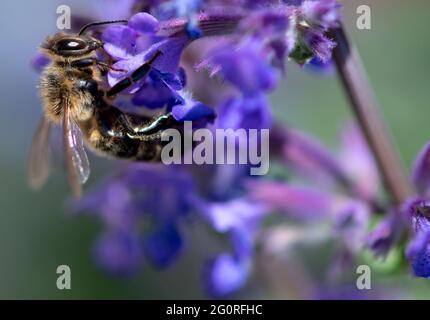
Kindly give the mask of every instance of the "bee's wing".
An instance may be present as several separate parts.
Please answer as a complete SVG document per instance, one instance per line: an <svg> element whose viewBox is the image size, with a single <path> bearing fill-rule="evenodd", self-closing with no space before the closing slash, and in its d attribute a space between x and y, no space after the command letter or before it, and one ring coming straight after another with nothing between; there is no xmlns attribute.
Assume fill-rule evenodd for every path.
<svg viewBox="0 0 430 320"><path fill-rule="evenodd" d="M79 197L81 194L81 185L87 181L90 173L90 167L87 155L84 148L82 133L75 121L71 117L69 108L67 105L64 109L63 126L63 133L65 153L66 165L70 184L74 195Z"/></svg>
<svg viewBox="0 0 430 320"><path fill-rule="evenodd" d="M31 187L35 189L39 189L45 182L49 175L50 171L50 157L51 151L49 141L50 123L46 117L42 117L39 124L38 128L33 138L32 144L30 149L28 165L28 180Z"/></svg>

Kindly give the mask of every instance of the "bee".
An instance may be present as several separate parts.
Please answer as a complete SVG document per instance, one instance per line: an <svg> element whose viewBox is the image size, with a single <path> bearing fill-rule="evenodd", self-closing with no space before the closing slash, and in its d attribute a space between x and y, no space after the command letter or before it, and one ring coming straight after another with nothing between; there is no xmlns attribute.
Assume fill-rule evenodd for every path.
<svg viewBox="0 0 430 320"><path fill-rule="evenodd" d="M47 38L40 49L52 60L44 70L40 80L40 92L43 108L43 116L33 139L29 160L29 183L34 188L41 187L49 175L50 163L49 133L52 125L62 125L62 132L67 173L72 192L76 196L81 195L81 185L87 181L90 173L90 167L84 144L97 153L114 157L139 161L160 161L161 149L166 142L161 141L161 131L179 124L170 113L153 118L126 113L111 104L112 100L121 92L148 75L155 60L160 56L161 52L156 52L153 57L111 88L107 88L102 77L110 70L115 70L112 65L99 59L96 52L103 51L103 42L84 33L91 26L128 21L118 20L91 23L83 27L78 34L58 33Z"/></svg>

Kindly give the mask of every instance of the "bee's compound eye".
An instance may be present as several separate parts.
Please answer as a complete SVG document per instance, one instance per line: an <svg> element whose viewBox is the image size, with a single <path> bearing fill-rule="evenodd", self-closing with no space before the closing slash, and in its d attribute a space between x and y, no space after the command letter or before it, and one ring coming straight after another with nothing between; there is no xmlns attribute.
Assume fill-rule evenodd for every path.
<svg viewBox="0 0 430 320"><path fill-rule="evenodd" d="M56 46L58 51L65 51L78 50L82 50L86 48L88 46L87 45L84 41L77 39L63 39L59 41L58 41Z"/></svg>

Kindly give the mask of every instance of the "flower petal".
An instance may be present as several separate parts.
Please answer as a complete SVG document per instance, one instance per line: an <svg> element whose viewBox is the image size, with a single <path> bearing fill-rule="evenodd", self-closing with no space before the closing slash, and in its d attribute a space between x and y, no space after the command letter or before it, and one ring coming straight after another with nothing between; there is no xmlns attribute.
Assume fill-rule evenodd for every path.
<svg viewBox="0 0 430 320"><path fill-rule="evenodd" d="M250 198L261 203L265 204L274 210L277 210L291 217L304 221L314 222L329 218L337 206L340 199L335 195L323 192L312 188L272 181L262 180L250 181L246 184Z"/></svg>
<svg viewBox="0 0 430 320"><path fill-rule="evenodd" d="M426 193L430 186L430 142L428 142L421 151L415 161L413 168L412 175L412 179L414 183L418 190L422 193Z"/></svg>
<svg viewBox="0 0 430 320"><path fill-rule="evenodd" d="M389 215L380 222L377 226L366 238L367 245L373 252L375 256L385 258L388 254L390 250L400 237L403 230L403 224L397 213L394 211L389 213Z"/></svg>
<svg viewBox="0 0 430 320"><path fill-rule="evenodd" d="M104 43L104 48L109 55L116 59L128 59L134 56L137 52L136 48L137 34L134 30L127 26L119 25L112 25L105 29L102 35L102 39Z"/></svg>
<svg viewBox="0 0 430 320"><path fill-rule="evenodd" d="M140 33L146 33L155 34L159 29L160 28L158 20L153 16L149 14L144 12L140 12L131 17L129 20L128 26L136 31Z"/></svg>
<svg viewBox="0 0 430 320"><path fill-rule="evenodd" d="M157 52L161 52L161 54L153 63L152 67L163 73L170 73L175 74L179 68L179 62L183 49L189 44L189 39L185 37L177 37L173 38L168 38L155 43L146 50L127 60L121 60L114 64L115 68L127 70L128 72L125 74L121 72L114 71L110 71L108 75L108 81L110 86L114 85L122 79L130 75L135 70L150 60Z"/></svg>
<svg viewBox="0 0 430 320"><path fill-rule="evenodd" d="M217 127L225 129L232 129L236 130L241 128L246 129L270 129L272 125L273 119L271 109L266 97L262 94L258 94L250 97L235 97L228 99L221 104L218 116Z"/></svg>
<svg viewBox="0 0 430 320"><path fill-rule="evenodd" d="M207 204L207 205L203 213L209 221L212 226L216 231L224 233L236 229L240 229L252 227L256 223L267 213L267 206L262 204L258 204L243 198L239 198L226 202L216 202Z"/></svg>
<svg viewBox="0 0 430 320"><path fill-rule="evenodd" d="M204 271L204 281L206 289L212 297L221 297L232 293L241 288L246 282L250 270L249 261L236 259L231 255L226 253L219 256L209 262Z"/></svg>
<svg viewBox="0 0 430 320"><path fill-rule="evenodd" d="M270 91L275 87L278 81L278 75L275 69L268 64L264 55L261 44L255 40L248 41L237 48L226 46L222 48L218 48L212 52L210 60L212 64L219 65L225 78L245 94L251 96L261 91Z"/></svg>
<svg viewBox="0 0 430 320"><path fill-rule="evenodd" d="M140 239L132 232L122 232L112 231L102 236L96 243L95 248L95 257L98 265L111 274L119 276L125 276L136 272L142 263L142 248L140 244Z"/></svg>
<svg viewBox="0 0 430 320"><path fill-rule="evenodd" d="M182 250L183 246L183 241L181 235L180 235L176 225L171 222L169 223L163 223L157 226L155 231L145 238L144 245L145 250L145 254L150 261L158 268L164 268L169 266L179 255Z"/></svg>
<svg viewBox="0 0 430 320"><path fill-rule="evenodd" d="M341 18L340 10L342 6L338 1L334 0L320 0L316 1L308 0L303 2L301 9L304 18L309 25L320 28L326 30L329 28L334 28L338 26Z"/></svg>
<svg viewBox="0 0 430 320"><path fill-rule="evenodd" d="M179 121L193 121L201 119L206 118L210 119L215 117L215 113L214 110L208 107L201 102L195 101L189 99L185 99L185 103L177 105L172 108L172 113L174 118Z"/></svg>

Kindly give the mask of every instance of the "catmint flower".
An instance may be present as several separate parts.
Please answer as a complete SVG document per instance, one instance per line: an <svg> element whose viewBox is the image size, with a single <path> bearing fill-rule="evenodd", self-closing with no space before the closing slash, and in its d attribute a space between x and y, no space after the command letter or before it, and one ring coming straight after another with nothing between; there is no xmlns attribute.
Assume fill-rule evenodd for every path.
<svg viewBox="0 0 430 320"><path fill-rule="evenodd" d="M409 199L399 208L406 219L404 223L404 228L409 228L412 232L412 237L406 249L406 256L410 262L413 272L416 276L426 278L430 277L430 249L429 245L430 241L430 201L428 191L430 173L429 160L429 144L426 144L415 160L412 172L412 180L418 193L416 197Z"/></svg>
<svg viewBox="0 0 430 320"><path fill-rule="evenodd" d="M278 80L278 75L276 70L265 61L263 48L260 43L255 39L249 39L237 47L233 46L228 46L221 48L217 48L210 56L209 63L215 67L223 74L224 78L234 86L241 94L227 99L219 108L220 117L217 125L222 128L231 128L235 129L242 128L270 128L272 123L270 106L265 95L275 87Z"/></svg>
<svg viewBox="0 0 430 320"><path fill-rule="evenodd" d="M114 64L115 68L132 71L149 59L159 51L163 54L155 61L152 69L147 77L129 89L128 93L134 94L131 100L135 106L144 106L145 108L156 109L167 107L168 112L182 107L186 110L180 112L182 117L176 119L181 121L194 120L198 114L204 115L209 113L213 118L214 112L208 112L208 108L200 103L192 103L183 91L186 82L184 70L179 67L179 60L183 50L190 40L186 36L175 38L164 38L156 35L160 28L159 22L152 16L146 13L138 13L131 18L127 26L112 26L106 29L102 36L105 43L104 49L119 61ZM111 71L108 76L109 84L113 85L123 78L124 74L117 71ZM183 115L190 114L189 108L194 106L199 107L197 111L193 112L194 119L187 119ZM174 116L179 112L175 110ZM203 108L206 112L200 112Z"/></svg>
<svg viewBox="0 0 430 320"><path fill-rule="evenodd" d="M361 158L364 168L359 166L353 171L322 146L299 134L294 134L287 129L281 133L277 144L272 144L272 153L297 176L308 174L327 188L323 193L295 182L279 182L248 177L249 165L173 166L142 164L126 164L118 173L90 192L74 206L75 211L88 212L96 216L103 222L104 230L94 245L94 255L97 265L111 274L124 276L137 272L147 262L160 269L170 267L185 250L186 239L182 226L191 218L205 222L213 231L228 239L227 246L217 254L209 257L202 269L203 284L210 296L221 297L232 294L244 286L252 273L254 253L265 218L274 211L282 214L277 217L298 219L301 222L331 222L333 236L341 239L346 250L353 251L359 246L370 208L365 201L374 196L379 186L378 178L373 177L366 183L357 172L373 175L367 151L355 137L346 139L345 148L352 148L339 157L345 161ZM105 7L97 11L97 20L129 18L127 25L112 25L93 33L94 37L100 38L113 65L106 78L107 85L113 86L159 53L148 75L123 92L115 103L127 100L132 106L117 106L141 114L153 110L172 113L177 121L193 120L193 126L204 126L217 115L216 128L272 128L273 118L268 96L279 84L289 58L303 65L308 63L329 65L335 43L327 37L327 29L337 26L340 19L339 6L335 1L313 1L189 0L185 1L139 0L103 1ZM191 50L197 50L202 61L194 61L198 71L209 70L210 75L222 78L226 94L222 96L208 84L198 84L217 99L200 100L206 92L191 92L189 83L198 81L182 66L184 49L203 38L208 42L198 42ZM39 56L34 65L40 69L47 62Z"/></svg>
<svg viewBox="0 0 430 320"><path fill-rule="evenodd" d="M222 253L215 257L210 259L205 268L203 281L206 289L211 296L216 297L224 296L232 293L242 287L245 283L250 273L253 255L253 250L259 225L263 217L268 213L267 206L250 202L247 198L238 198L224 202L215 202L203 204L201 208L203 213L206 217L214 229L218 232L228 234L232 244L232 252L228 252Z"/></svg>
<svg viewBox="0 0 430 320"><path fill-rule="evenodd" d="M341 5L336 1L332 0L310 1L308 0L303 2L296 12L293 22L294 29L293 33L296 37L295 47L289 55L292 59L301 65L303 65L316 58L325 64L330 61L333 48L336 46L336 43L327 37L326 32L329 28L337 27L341 17L340 11Z"/></svg>
<svg viewBox="0 0 430 320"><path fill-rule="evenodd" d="M385 259L390 251L400 238L404 230L405 224L403 220L399 217L400 213L396 209L392 209L386 214L388 214L376 227L373 231L366 236L366 241L367 245L372 251L376 257L380 257L383 259Z"/></svg>
<svg viewBox="0 0 430 320"><path fill-rule="evenodd" d="M378 190L366 186L357 172L365 174L374 174L374 163L369 151L362 143L362 139L358 134L357 130L349 129L344 134L344 145L339 159L332 155L318 143L293 130L275 128L275 134L276 147L273 151L277 158L286 164L299 176L304 172L311 175L306 178L312 183L319 182L326 190L319 190L312 186L305 184L298 179L287 182L274 182L255 180L248 191L251 198L270 207L275 211L295 220L305 223L320 223L324 221L330 223L332 227L332 237L339 240L339 250L343 256L353 257L366 243L366 233L371 212L373 200L377 199ZM349 171L350 165L343 164L351 157L357 157L365 161L354 159L355 171ZM376 174L373 181L379 186L379 180ZM321 175L331 177L331 179L320 179Z"/></svg>
<svg viewBox="0 0 430 320"><path fill-rule="evenodd" d="M390 213L377 227L368 237L368 245L376 254L384 257L393 246L407 230L412 235L405 252L407 258L410 262L413 272L418 277L422 277L426 278L430 277L430 200L428 197L428 186L430 185L429 162L429 144L426 144L415 160L412 172L412 181L417 192L415 196L408 199L402 204L396 208L391 209Z"/></svg>
<svg viewBox="0 0 430 320"><path fill-rule="evenodd" d="M415 275L419 277L430 277L429 251L428 247L430 238L429 225L430 227L429 213L430 204L428 196L428 186L430 185L429 148L429 144L426 144L415 160L412 170L412 181L417 194L406 201L397 207L391 208L386 218L382 220L376 228L368 237L368 245L373 251L375 255L385 257L389 251L399 240L407 230L413 235L406 249L406 256L410 262Z"/></svg>
<svg viewBox="0 0 430 320"><path fill-rule="evenodd" d="M306 26L299 25L297 28L298 38L295 49L290 53L290 57L298 63L302 65L310 61L315 57L323 63L327 63L331 58L332 51L336 45L336 43L328 38L323 31L317 30L313 28Z"/></svg>
<svg viewBox="0 0 430 320"><path fill-rule="evenodd" d="M242 260L237 258L230 254L226 254L222 254L208 261L205 267L203 274L204 284L206 292L212 297L224 297L236 291L240 288L244 286L248 278L250 266L250 260Z"/></svg>
<svg viewBox="0 0 430 320"><path fill-rule="evenodd" d="M326 30L330 28L334 28L339 25L340 17L340 12L341 4L334 0L322 0L318 1L312 0L308 0L303 2L301 6L301 12L305 21L311 26Z"/></svg>
<svg viewBox="0 0 430 320"><path fill-rule="evenodd" d="M260 94L252 97L248 97L244 96L240 97L232 97L224 102L219 107L217 124L219 128L232 129L238 129L242 128L246 129L250 128L257 129L269 129L272 125L273 120L272 118L272 114L269 103L264 95Z"/></svg>
<svg viewBox="0 0 430 320"><path fill-rule="evenodd" d="M430 141L424 147L419 154L415 161L412 172L412 179L417 189L421 194L425 194L428 192L430 185Z"/></svg>
<svg viewBox="0 0 430 320"><path fill-rule="evenodd" d="M96 242L94 248L94 255L96 263L107 272L115 276L125 276L137 272L143 263L143 255L142 240L136 232L117 230L111 230L102 235Z"/></svg>
<svg viewBox="0 0 430 320"><path fill-rule="evenodd" d="M326 62L322 62L319 58L314 58L309 61L309 63L305 65L306 68L319 74L324 75L331 75L334 73L335 69L332 59Z"/></svg>
<svg viewBox="0 0 430 320"><path fill-rule="evenodd" d="M135 266L141 259L136 257L143 257L158 268L168 267L180 254L183 246L183 240L178 225L181 221L190 211L190 200L194 193L194 185L192 179L185 171L157 165L134 165L126 168L123 172L107 181L99 188L89 193L73 207L75 211L86 211L97 213L105 223L107 229L106 233L96 244L95 257L98 264L106 270L112 273L125 275L138 270ZM151 226L142 231L135 228L142 223ZM115 262L115 257L123 259L119 262ZM114 248L112 255L108 253ZM130 238L126 235L134 235Z"/></svg>
<svg viewBox="0 0 430 320"><path fill-rule="evenodd" d="M406 249L406 256L410 261L415 275L419 277L430 278L430 203L429 201L417 198L409 201L409 205L407 206L409 218L411 219L411 223L414 234L413 238Z"/></svg>

